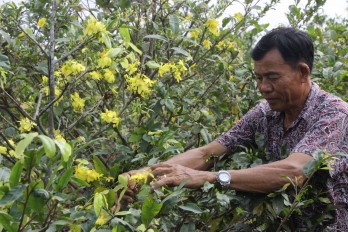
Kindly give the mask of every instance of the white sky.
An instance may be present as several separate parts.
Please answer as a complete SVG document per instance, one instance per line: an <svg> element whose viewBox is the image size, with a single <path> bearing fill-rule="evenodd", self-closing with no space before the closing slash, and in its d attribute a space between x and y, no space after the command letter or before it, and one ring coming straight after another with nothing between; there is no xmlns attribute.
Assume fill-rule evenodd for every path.
<svg viewBox="0 0 348 232"><path fill-rule="evenodd" d="M276 5L276 7L268 12L265 17L260 20L260 24L270 23L269 29L279 26L279 24L287 24L288 22L285 13L289 13L288 7L296 2L294 0L282 0L280 4ZM322 13L327 15L331 18L335 17L348 18L348 0L327 0L325 4L322 8ZM226 16L232 16L234 13L239 12L244 13L243 8L241 4L236 3L232 6L226 12ZM261 0L259 5L262 6L270 0ZM307 0L301 0L301 5L303 8L307 2Z"/></svg>

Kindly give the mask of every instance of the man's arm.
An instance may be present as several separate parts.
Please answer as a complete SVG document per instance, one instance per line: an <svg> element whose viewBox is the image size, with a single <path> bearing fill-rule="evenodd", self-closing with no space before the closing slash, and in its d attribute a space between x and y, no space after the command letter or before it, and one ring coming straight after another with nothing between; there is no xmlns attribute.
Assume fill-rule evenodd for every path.
<svg viewBox="0 0 348 232"><path fill-rule="evenodd" d="M232 177L230 188L242 191L267 193L281 188L285 184L289 182L289 179L283 178L287 176L294 181L298 179L298 183L299 187L306 178L303 173L303 168L309 161L313 159L311 156L301 153L292 153L286 159L266 164L251 168L239 170L231 170L229 171ZM185 186L189 188L197 188L202 186L207 181L215 184L217 172L214 172L195 170L179 164L169 162L167 163L162 163L151 166L152 172L157 179L154 185L154 189L166 185L170 185L174 186L178 185L184 180L189 179Z"/></svg>
<svg viewBox="0 0 348 232"><path fill-rule="evenodd" d="M219 143L215 141L201 147L189 150L183 153L177 155L162 163L171 164L182 165L182 166L197 170L206 170L210 168L212 166L213 162L213 157L217 157L223 155L228 152L228 151L229 150Z"/></svg>

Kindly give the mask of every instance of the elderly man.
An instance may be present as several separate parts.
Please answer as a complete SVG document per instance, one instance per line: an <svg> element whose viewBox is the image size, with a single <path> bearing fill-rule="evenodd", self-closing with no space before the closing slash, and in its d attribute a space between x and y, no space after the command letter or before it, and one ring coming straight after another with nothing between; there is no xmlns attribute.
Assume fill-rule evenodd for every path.
<svg viewBox="0 0 348 232"><path fill-rule="evenodd" d="M311 155L317 150L326 150L331 153L343 152L348 155L348 104L340 99L321 90L317 84L311 81L310 77L314 58L314 50L312 41L307 33L291 28L277 28L262 37L251 53L254 63L254 70L258 88L265 100L261 102L246 114L235 126L212 142L204 146L181 153L164 162L151 166L152 174L158 179L154 184L154 188L166 185L178 185L187 178L186 188L200 188L206 181L223 187L241 191L267 193L280 189L288 180L281 177L286 176L304 181L303 166L313 159ZM206 171L211 167L212 163L207 161L213 156L219 156L239 151L241 145L255 144L255 133L261 133L265 138L265 145L267 152L271 154L271 162L251 168L239 170L221 170L217 172ZM337 205L341 207L336 210L336 219L331 229L341 231L348 231L348 163L345 156L334 164L327 183L332 200ZM285 155L281 153L281 147L286 147L290 153ZM126 173L131 175L141 170L136 170Z"/></svg>

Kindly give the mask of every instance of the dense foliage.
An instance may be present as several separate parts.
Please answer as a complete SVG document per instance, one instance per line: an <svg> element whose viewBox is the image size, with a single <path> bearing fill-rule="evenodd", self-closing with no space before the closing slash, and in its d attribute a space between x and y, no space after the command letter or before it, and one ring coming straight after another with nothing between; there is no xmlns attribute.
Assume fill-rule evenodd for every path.
<svg viewBox="0 0 348 232"><path fill-rule="evenodd" d="M207 143L229 128L260 99L255 84L249 52L252 46L264 32L270 29L268 24L260 25L258 20L282 0L270 0L265 6L254 0L235 1L229 0L204 1L200 0L165 0L143 1L117 0L78 1L36 0L17 4L8 2L0 7L0 230L11 231L45 230L98 231L224 231L230 230L259 231L292 230L291 215L301 215L302 209L318 202L327 204L327 212L305 220L308 226L315 227L330 218L330 202L323 193L308 182L302 189L284 188L270 195L249 194L232 191L222 191L208 183L200 190L189 190L182 187L164 188L151 193L150 185L142 183L148 174L135 176L129 183L119 173L158 162L178 153ZM312 78L325 89L348 100L348 19L331 19L319 13L326 0L310 0L303 8L297 1L289 7L288 17L289 25L308 31L313 39L316 47L316 58ZM262 138L258 138L260 146L216 161L215 168L245 168L267 162L262 146ZM310 178L314 171L325 166L331 155L320 151L304 171ZM121 199L127 187L141 189L132 205L122 204ZM237 4L244 6L244 11L231 14L226 10Z"/></svg>

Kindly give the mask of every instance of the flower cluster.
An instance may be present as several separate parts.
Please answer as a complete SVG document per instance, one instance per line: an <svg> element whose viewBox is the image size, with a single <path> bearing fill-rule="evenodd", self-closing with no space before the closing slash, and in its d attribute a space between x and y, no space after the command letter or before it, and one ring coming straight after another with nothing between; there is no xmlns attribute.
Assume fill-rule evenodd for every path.
<svg viewBox="0 0 348 232"><path fill-rule="evenodd" d="M82 112L84 108L85 104L85 100L81 98L80 97L78 93L76 92L72 94L71 97L73 109L76 112Z"/></svg>
<svg viewBox="0 0 348 232"><path fill-rule="evenodd" d="M46 22L46 18L40 18L37 24L38 27L43 27L44 26Z"/></svg>
<svg viewBox="0 0 348 232"><path fill-rule="evenodd" d="M69 76L71 74L76 75L81 72L85 71L85 66L84 66L76 61L72 60L68 60L62 67L61 69L64 76Z"/></svg>
<svg viewBox="0 0 348 232"><path fill-rule="evenodd" d="M151 171L153 170L149 169L145 172L135 174L130 177L130 180L134 180L135 181L139 184L143 184L147 182L149 176L152 177Z"/></svg>
<svg viewBox="0 0 348 232"><path fill-rule="evenodd" d="M219 22L215 19L208 19L205 24L209 31L213 34L217 36L219 35L218 28Z"/></svg>
<svg viewBox="0 0 348 232"><path fill-rule="evenodd" d="M190 31L190 36L191 38L198 39L199 35L199 32L196 28L195 30Z"/></svg>
<svg viewBox="0 0 348 232"><path fill-rule="evenodd" d="M106 112L100 114L101 119L106 122L108 123L112 123L115 128L120 122L121 120L122 119L118 117L118 113L114 111L108 110L104 111Z"/></svg>
<svg viewBox="0 0 348 232"><path fill-rule="evenodd" d="M210 49L212 44L211 43L209 40L206 39L203 41L203 45L206 49Z"/></svg>
<svg viewBox="0 0 348 232"><path fill-rule="evenodd" d="M92 35L97 34L101 32L105 32L106 31L106 27L105 26L102 22L98 21L93 17L91 17L88 21L84 33L86 35Z"/></svg>
<svg viewBox="0 0 348 232"><path fill-rule="evenodd" d="M100 53L100 58L96 61L98 62L98 66L102 68L102 67L106 67L111 66L112 62L112 60L108 55L108 51L104 51Z"/></svg>
<svg viewBox="0 0 348 232"><path fill-rule="evenodd" d="M160 67L159 68L158 73L160 77L163 77L165 73L166 73L170 72L174 74L174 77L176 80L178 82L182 80L182 74L184 74L187 69L183 61L181 60L176 64L170 62L163 65L162 63Z"/></svg>
<svg viewBox="0 0 348 232"><path fill-rule="evenodd" d="M138 73L133 76L130 76L127 74L124 75L125 78L127 83L127 89L133 92L138 94L142 97L146 97L151 91L151 87L153 86L156 81L152 80L145 75L140 73Z"/></svg>
<svg viewBox="0 0 348 232"><path fill-rule="evenodd" d="M32 128L37 125L37 124L30 120L31 119L25 118L23 118L19 121L20 125L19 129L23 134L23 132L27 132L31 131Z"/></svg>
<svg viewBox="0 0 348 232"><path fill-rule="evenodd" d="M76 166L75 167L75 171L74 176L89 183L95 181L95 180L99 180L103 175L100 173L99 173L93 169L89 169L89 168L81 164L80 164Z"/></svg>

